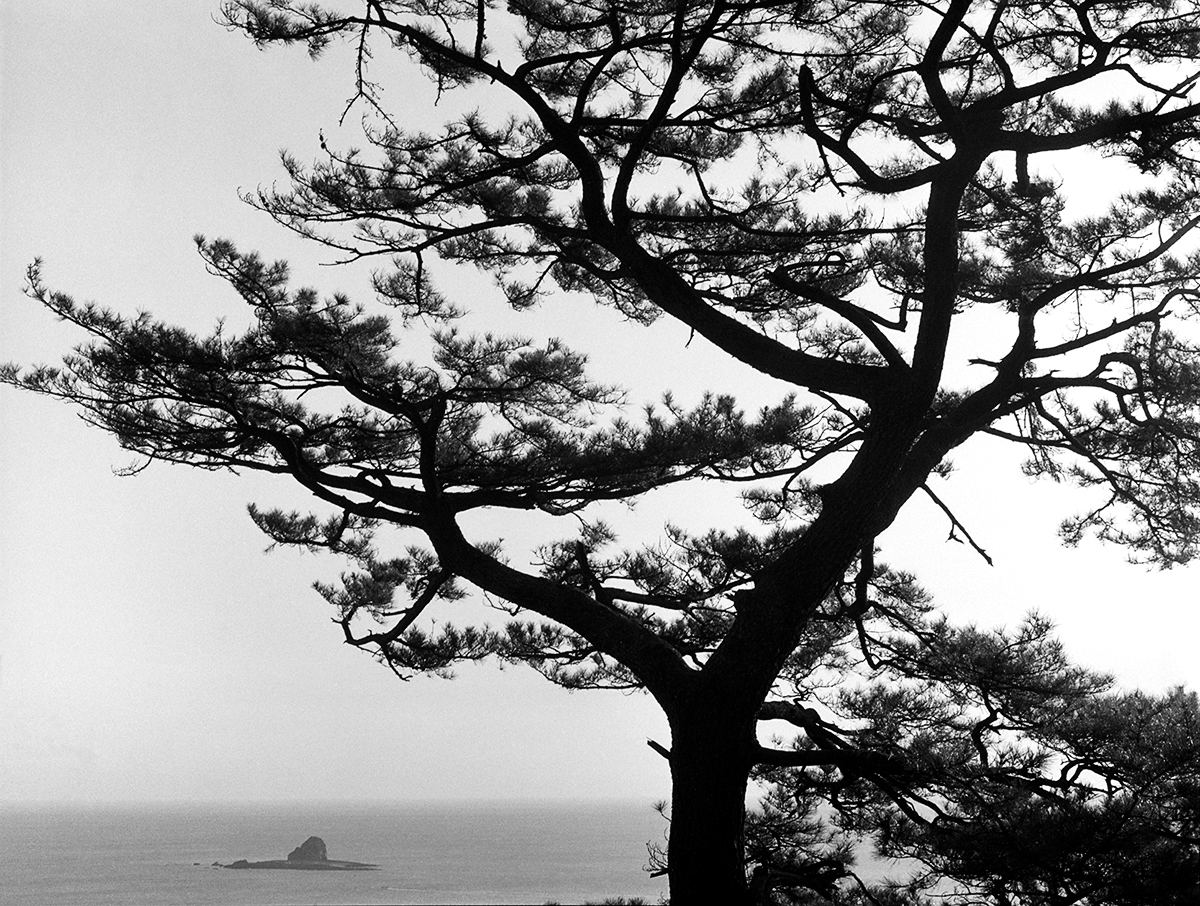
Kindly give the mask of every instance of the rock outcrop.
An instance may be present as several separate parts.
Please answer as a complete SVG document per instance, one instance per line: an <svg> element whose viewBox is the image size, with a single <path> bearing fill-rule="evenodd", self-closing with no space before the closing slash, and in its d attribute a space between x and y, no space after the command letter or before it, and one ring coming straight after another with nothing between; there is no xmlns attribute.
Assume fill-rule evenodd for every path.
<svg viewBox="0 0 1200 906"><path fill-rule="evenodd" d="M337 870L377 870L379 865L343 860L330 860L327 856L326 844L321 838L312 836L290 853L286 860L273 860L254 862L243 859L227 864L213 863L219 867L231 869L278 869L339 871Z"/></svg>
<svg viewBox="0 0 1200 906"><path fill-rule="evenodd" d="M287 858L289 862L294 861L328 861L326 845L321 838L313 836L289 853Z"/></svg>

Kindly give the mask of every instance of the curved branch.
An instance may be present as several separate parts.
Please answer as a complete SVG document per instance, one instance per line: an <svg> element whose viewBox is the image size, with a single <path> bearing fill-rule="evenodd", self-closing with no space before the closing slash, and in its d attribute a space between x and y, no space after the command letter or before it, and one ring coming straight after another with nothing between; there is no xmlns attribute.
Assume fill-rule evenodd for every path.
<svg viewBox="0 0 1200 906"><path fill-rule="evenodd" d="M768 275L768 279L777 286L817 303L839 315L852 324L864 335L891 366L905 376L910 370L909 364L881 330L870 313L849 302L837 298L820 287L797 280L788 274L786 268L780 267Z"/></svg>
<svg viewBox="0 0 1200 906"><path fill-rule="evenodd" d="M485 591L560 623L631 669L669 714L678 708L693 687L696 676L671 644L619 609L606 606L580 590L520 571L503 563L471 544L463 535L452 515L432 507L422 527L446 568Z"/></svg>

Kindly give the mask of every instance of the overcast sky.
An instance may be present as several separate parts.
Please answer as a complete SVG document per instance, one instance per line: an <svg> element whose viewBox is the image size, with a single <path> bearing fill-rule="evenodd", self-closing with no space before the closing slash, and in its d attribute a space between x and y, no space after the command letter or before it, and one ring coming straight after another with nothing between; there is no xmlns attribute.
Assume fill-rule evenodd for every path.
<svg viewBox="0 0 1200 906"><path fill-rule="evenodd" d="M302 491L284 482L156 465L134 478L117 477L131 456L63 405L4 389L0 398L0 800L107 801L205 799L659 798L668 795L667 765L644 744L647 736L668 742L666 726L648 697L606 693L566 694L526 670L465 667L453 683L425 678L403 684L365 655L346 646L311 581L336 577L341 563L286 551L264 555L265 539L244 515L246 502L305 508ZM353 144L357 117L340 134L336 125L354 76L344 52L312 64L302 50L264 52L214 23L215 2L30 3L0 0L0 361L52 362L80 338L21 296L24 268L41 255L47 282L82 299L207 330L222 316L234 327L247 317L225 284L206 275L192 243L193 234L228 237L271 258L290 258L299 282L365 296L364 274L319 266L330 255L299 240L238 200L238 191L283 179L277 151L315 158L318 131ZM1199 684L1197 566L1164 573L1126 565L1121 552L1091 544L1063 552L1055 536L1056 523L1082 506L1069 488L1028 482L1009 458L984 445L957 456L958 474L942 491L997 563L990 569L965 546L948 542L944 516L917 500L881 542L886 560L916 571L956 619L994 625L1014 622L1033 607L1053 616L1073 658L1150 690ZM524 332L554 332L591 351L598 378L636 386L771 395L771 383L739 377L677 329L648 332L600 315L552 308L530 318ZM498 301L465 277L460 292L498 320ZM425 90L420 84L392 84L386 96L400 110ZM653 529L667 505L652 501L627 517ZM693 518L732 518L739 511L726 505ZM1095 183L1077 183L1094 200Z"/></svg>

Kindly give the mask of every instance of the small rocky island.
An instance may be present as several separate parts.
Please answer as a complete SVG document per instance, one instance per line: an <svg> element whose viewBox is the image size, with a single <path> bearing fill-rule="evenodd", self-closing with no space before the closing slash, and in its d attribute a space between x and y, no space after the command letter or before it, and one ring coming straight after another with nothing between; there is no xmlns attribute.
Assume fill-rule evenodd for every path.
<svg viewBox="0 0 1200 906"><path fill-rule="evenodd" d="M253 862L243 859L229 864L213 863L217 867L232 869L277 869L339 871L376 870L379 865L343 860L328 860L326 845L321 838L313 836L289 853L286 860L273 860Z"/></svg>

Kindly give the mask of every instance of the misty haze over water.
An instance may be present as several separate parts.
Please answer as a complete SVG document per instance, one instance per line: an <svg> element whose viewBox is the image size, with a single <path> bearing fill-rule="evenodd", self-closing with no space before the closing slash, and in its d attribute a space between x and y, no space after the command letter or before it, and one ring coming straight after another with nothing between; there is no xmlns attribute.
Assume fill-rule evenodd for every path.
<svg viewBox="0 0 1200 906"><path fill-rule="evenodd" d="M667 884L641 870L646 862L646 841L663 842L664 820L646 803L472 804L324 804L88 806L0 805L0 893L6 906L147 906L168 903L184 906L385 903L568 903L622 896L657 902ZM213 868L211 863L281 858L312 834L326 840L330 858L379 863L379 872L232 871Z"/></svg>

